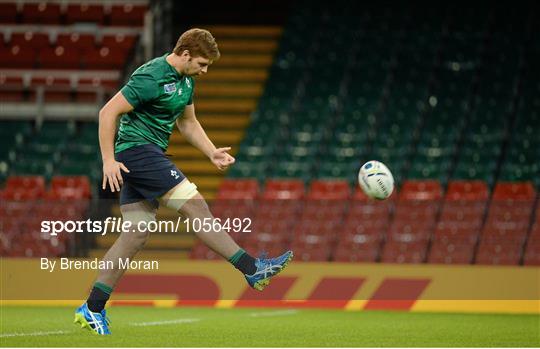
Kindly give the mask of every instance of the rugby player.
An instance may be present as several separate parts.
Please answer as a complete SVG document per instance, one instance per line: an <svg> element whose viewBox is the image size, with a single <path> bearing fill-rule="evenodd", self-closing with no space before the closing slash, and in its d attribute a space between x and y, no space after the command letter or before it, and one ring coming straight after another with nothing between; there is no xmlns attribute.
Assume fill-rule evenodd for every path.
<svg viewBox="0 0 540 349"><path fill-rule="evenodd" d="M216 148L197 120L193 101L194 77L206 73L210 65L220 57L217 43L209 31L195 28L187 31L180 36L172 53L153 59L137 69L123 88L105 104L99 114L99 138L103 164L103 189L109 187L112 192L120 191L120 207L123 220L132 222L132 227L142 222L154 221L159 202L191 220L196 219L213 218L208 206L196 187L165 154L170 136L175 125L190 143L204 153L220 171L235 163L235 159L228 153L230 147ZM102 260L115 262L113 269L100 270L87 301L75 311L75 322L101 335L110 334L105 306L115 286L125 271L117 267L119 259L132 258L144 245L148 237L148 232L122 232ZM219 229L208 232L196 231L197 236L208 246L226 259L243 274L251 287L261 291L269 284L271 278L281 271L292 260L293 254L291 250L276 258L254 258L241 248L225 231ZM116 143L114 142L117 120L121 117Z"/></svg>

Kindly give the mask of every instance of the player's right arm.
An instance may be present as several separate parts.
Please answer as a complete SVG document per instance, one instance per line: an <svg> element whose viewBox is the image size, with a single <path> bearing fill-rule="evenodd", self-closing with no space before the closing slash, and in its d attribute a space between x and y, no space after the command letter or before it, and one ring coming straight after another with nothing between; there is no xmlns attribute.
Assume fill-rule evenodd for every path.
<svg viewBox="0 0 540 349"><path fill-rule="evenodd" d="M120 191L120 187L123 183L121 171L130 172L122 163L116 161L114 155L114 141L116 130L116 126L118 117L133 110L132 106L126 99L121 92L119 92L109 100L102 108L99 113L99 140L103 164L103 178L102 187L104 191L108 183L112 192Z"/></svg>

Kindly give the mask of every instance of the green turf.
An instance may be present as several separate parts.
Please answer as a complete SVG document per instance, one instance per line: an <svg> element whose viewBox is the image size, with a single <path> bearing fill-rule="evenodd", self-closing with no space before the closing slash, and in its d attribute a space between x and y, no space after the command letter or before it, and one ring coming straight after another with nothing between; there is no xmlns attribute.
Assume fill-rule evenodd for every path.
<svg viewBox="0 0 540 349"><path fill-rule="evenodd" d="M109 311L112 322L112 336L95 336L86 330L80 330L73 323L73 309L58 307L1 307L0 336L1 346L16 346L125 347L260 347L264 346L285 347L319 347L323 346L340 347L348 346L437 347L527 347L540 346L540 317L532 315L435 314L398 312L358 312L315 310L237 309L122 307L114 307ZM169 323L138 327L135 323L165 322ZM61 333L43 334L52 331L61 331ZM193 322L179 323L190 318ZM11 336L14 334L27 334L24 336Z"/></svg>

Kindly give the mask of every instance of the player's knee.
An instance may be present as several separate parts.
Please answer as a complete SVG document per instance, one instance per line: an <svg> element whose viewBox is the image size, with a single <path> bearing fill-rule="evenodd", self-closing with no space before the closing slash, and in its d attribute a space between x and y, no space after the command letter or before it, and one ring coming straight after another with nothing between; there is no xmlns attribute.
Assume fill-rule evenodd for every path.
<svg viewBox="0 0 540 349"><path fill-rule="evenodd" d="M187 179L186 179L174 188L165 203L167 207L171 208L178 212L186 205L186 203L191 201L200 195L197 190L197 186L191 182Z"/></svg>
<svg viewBox="0 0 540 349"><path fill-rule="evenodd" d="M140 230L139 232L135 232L133 238L132 236L133 243L133 247L138 250L142 249L146 243L150 235L147 231L142 232Z"/></svg>
<svg viewBox="0 0 540 349"><path fill-rule="evenodd" d="M130 229L122 233L125 242L137 250L142 248L145 244L149 237L150 233L149 229L147 229L148 223L155 221L155 211L143 210L123 210L123 218L125 222L130 222Z"/></svg>

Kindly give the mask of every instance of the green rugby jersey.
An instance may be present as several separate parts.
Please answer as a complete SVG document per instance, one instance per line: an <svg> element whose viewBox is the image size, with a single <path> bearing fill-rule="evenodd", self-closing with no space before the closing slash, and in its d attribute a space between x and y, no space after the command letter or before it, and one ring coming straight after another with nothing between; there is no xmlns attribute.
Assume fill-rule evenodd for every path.
<svg viewBox="0 0 540 349"><path fill-rule="evenodd" d="M139 67L131 76L128 82L120 91L134 109L121 117L117 140L115 146L115 153L141 144L155 144L166 150L177 118L183 113L186 105L192 104L192 98L194 87L194 79L189 76L181 76L166 60L166 55L154 59Z"/></svg>

